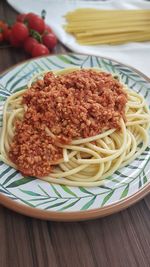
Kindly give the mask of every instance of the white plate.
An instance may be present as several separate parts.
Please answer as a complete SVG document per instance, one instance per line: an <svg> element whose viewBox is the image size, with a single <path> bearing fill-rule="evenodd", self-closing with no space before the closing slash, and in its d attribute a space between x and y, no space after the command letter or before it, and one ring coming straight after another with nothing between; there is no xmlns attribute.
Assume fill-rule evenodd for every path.
<svg viewBox="0 0 150 267"><path fill-rule="evenodd" d="M76 220L93 218L110 214L122 209L132 204L147 194L150 189L150 145L143 154L129 165L116 172L110 177L106 179L104 186L93 187L89 188L81 187L72 187L53 184L37 179L29 177L24 177L17 171L0 161L0 202L12 209L27 215L45 219L62 220ZM69 54L67 55L58 55L45 57L27 61L14 67L1 75L0 84L0 127L2 127L2 115L3 105L7 97L11 94L25 87L32 75L47 69L53 70L76 66L87 67L99 67L108 72L119 75L121 80L134 90L141 93L150 105L150 83L146 77L135 70L131 68L109 59L99 57L76 54Z"/></svg>

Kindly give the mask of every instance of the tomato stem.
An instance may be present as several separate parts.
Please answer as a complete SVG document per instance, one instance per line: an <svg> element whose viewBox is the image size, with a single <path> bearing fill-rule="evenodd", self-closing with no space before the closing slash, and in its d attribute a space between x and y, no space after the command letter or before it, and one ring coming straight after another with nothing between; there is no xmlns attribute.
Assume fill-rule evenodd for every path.
<svg viewBox="0 0 150 267"><path fill-rule="evenodd" d="M43 9L41 12L41 16L43 20L45 20L46 14L46 10Z"/></svg>
<svg viewBox="0 0 150 267"><path fill-rule="evenodd" d="M32 29L30 29L30 35L40 43L42 43L42 38L40 34L36 31Z"/></svg>

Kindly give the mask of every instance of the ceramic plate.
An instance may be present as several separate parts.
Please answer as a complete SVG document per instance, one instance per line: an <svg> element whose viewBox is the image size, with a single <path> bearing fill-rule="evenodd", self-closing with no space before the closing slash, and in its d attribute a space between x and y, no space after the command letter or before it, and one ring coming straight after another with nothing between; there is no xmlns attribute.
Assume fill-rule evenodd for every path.
<svg viewBox="0 0 150 267"><path fill-rule="evenodd" d="M44 219L59 220L65 221L70 220L75 220L90 219L114 213L134 203L146 195L150 189L150 145L142 155L129 165L115 172L115 174L107 178L103 186L87 188L83 187L73 187L53 184L37 179L29 177L23 177L19 172L3 163L4 162L0 162L0 202L4 205L18 212L31 216ZM109 59L99 57L76 54L69 54L67 55L58 55L45 57L27 61L14 67L1 75L0 80L0 127L2 127L2 116L4 103L7 97L13 93L25 87L29 79L35 74L44 70L56 70L65 68L78 66L82 68L85 67L97 67L113 74L119 75L121 81L137 92L141 93L150 105L150 83L146 77L135 70L129 67Z"/></svg>

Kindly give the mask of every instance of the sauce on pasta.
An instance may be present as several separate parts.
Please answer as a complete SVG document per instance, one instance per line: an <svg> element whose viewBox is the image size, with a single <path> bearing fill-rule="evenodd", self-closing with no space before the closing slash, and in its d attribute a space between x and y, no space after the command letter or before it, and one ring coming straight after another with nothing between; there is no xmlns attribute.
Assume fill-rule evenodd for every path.
<svg viewBox="0 0 150 267"><path fill-rule="evenodd" d="M26 175L39 176L41 177L49 174L52 170L52 165L63 157L61 145L70 144L72 140L80 138L86 138L98 135L107 129L120 129L120 121L121 117L125 118L125 105L127 101L127 95L121 83L120 83L110 74L103 72L98 72L94 70L78 70L56 77L52 72L48 72L43 79L35 82L22 96L22 104L26 106L26 110L24 114L23 120L17 120L15 124L15 134L10 147L9 156L11 160L15 163L20 171Z"/></svg>

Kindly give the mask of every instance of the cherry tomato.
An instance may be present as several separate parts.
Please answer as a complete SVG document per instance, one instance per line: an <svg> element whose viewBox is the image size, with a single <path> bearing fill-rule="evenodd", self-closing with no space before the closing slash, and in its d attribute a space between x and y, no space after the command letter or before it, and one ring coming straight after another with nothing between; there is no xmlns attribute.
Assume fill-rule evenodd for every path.
<svg viewBox="0 0 150 267"><path fill-rule="evenodd" d="M0 29L3 31L7 26L7 25L4 21L0 20Z"/></svg>
<svg viewBox="0 0 150 267"><path fill-rule="evenodd" d="M49 33L53 32L50 26L46 24L45 27L44 33L46 34Z"/></svg>
<svg viewBox="0 0 150 267"><path fill-rule="evenodd" d="M20 14L17 16L17 21L20 22L24 22L26 15L27 14L24 13Z"/></svg>
<svg viewBox="0 0 150 267"><path fill-rule="evenodd" d="M16 39L12 32L13 31L11 31L9 39L10 42L13 47L21 47L21 42Z"/></svg>
<svg viewBox="0 0 150 267"><path fill-rule="evenodd" d="M25 20L31 19L29 18L36 15L36 14L32 12L28 13L27 13L25 17Z"/></svg>
<svg viewBox="0 0 150 267"><path fill-rule="evenodd" d="M29 32L27 26L24 24L20 22L17 22L13 25L12 30L12 34L16 40L21 42L25 41L25 39L29 36Z"/></svg>
<svg viewBox="0 0 150 267"><path fill-rule="evenodd" d="M57 44L57 40L56 36L52 33L49 33L44 35L43 34L42 39L43 43L50 49L52 50L56 45Z"/></svg>
<svg viewBox="0 0 150 267"><path fill-rule="evenodd" d="M0 32L0 44L4 39L4 37L2 32Z"/></svg>
<svg viewBox="0 0 150 267"><path fill-rule="evenodd" d="M40 33L43 33L45 29L45 23L43 19L39 16L33 13L28 13L26 16L24 21L26 22L30 30L31 29L32 29Z"/></svg>
<svg viewBox="0 0 150 267"><path fill-rule="evenodd" d="M5 33L6 30L7 32L8 26L4 21L0 21L0 42L3 42L1 41L6 40L4 34L5 36L4 32Z"/></svg>
<svg viewBox="0 0 150 267"><path fill-rule="evenodd" d="M11 30L12 32L11 28L8 28L8 27L4 30L3 34L4 38L4 40L9 41L10 41Z"/></svg>
<svg viewBox="0 0 150 267"><path fill-rule="evenodd" d="M2 25L3 27L4 22L5 21L0 20L0 29L1 27Z"/></svg>
<svg viewBox="0 0 150 267"><path fill-rule="evenodd" d="M0 40L1 43L3 39L4 41L4 34L3 34L5 30L8 26L7 25L4 21L0 20L0 31L1 35Z"/></svg>
<svg viewBox="0 0 150 267"><path fill-rule="evenodd" d="M41 44L39 44L39 43L35 45L32 50L32 57L36 57L44 55L48 55L49 54L49 50L48 49L45 45Z"/></svg>
<svg viewBox="0 0 150 267"><path fill-rule="evenodd" d="M37 44L38 44L37 40L32 37L28 37L25 41L24 46L25 51L30 54L32 53L33 47Z"/></svg>

